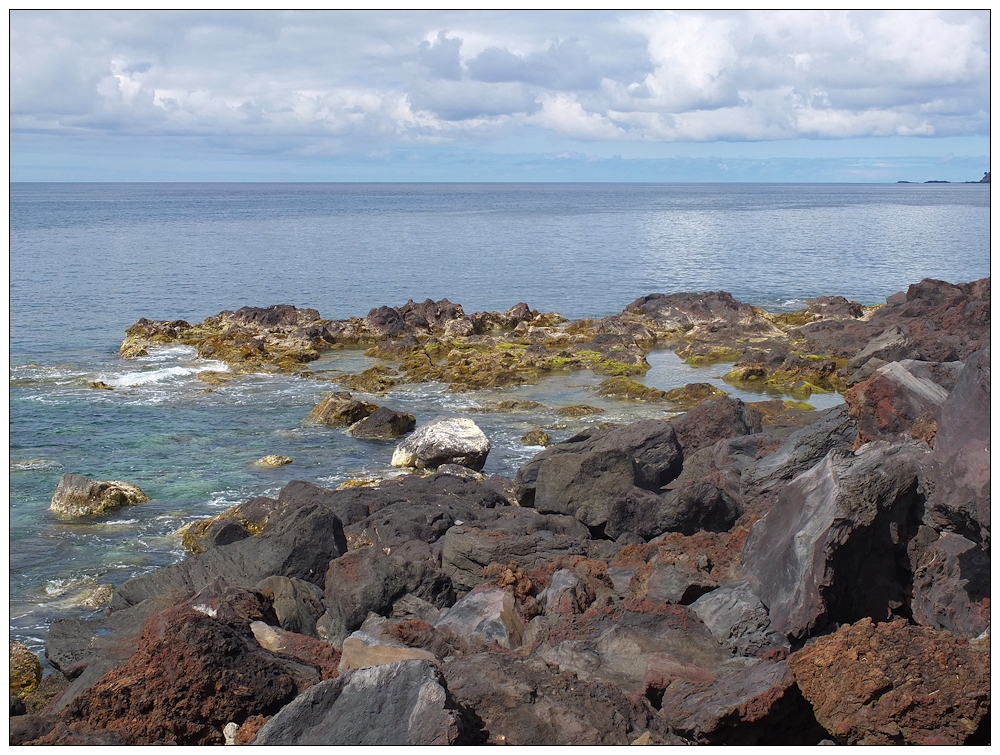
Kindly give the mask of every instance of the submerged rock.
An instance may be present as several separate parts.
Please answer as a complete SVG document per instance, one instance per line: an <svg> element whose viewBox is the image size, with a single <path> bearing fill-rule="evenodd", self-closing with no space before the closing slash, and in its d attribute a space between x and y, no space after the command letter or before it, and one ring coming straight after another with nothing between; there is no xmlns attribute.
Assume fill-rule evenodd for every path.
<svg viewBox="0 0 1000 755"><path fill-rule="evenodd" d="M137 485L122 481L98 481L74 474L64 474L60 479L50 505L50 510L60 516L72 518L86 517L105 513L123 506L129 506L151 500Z"/></svg>
<svg viewBox="0 0 1000 755"><path fill-rule="evenodd" d="M472 420L464 418L439 418L419 428L409 437L397 446L390 461L393 466L433 469L443 464L458 464L478 471L483 468L490 449L490 443L486 436Z"/></svg>
<svg viewBox="0 0 1000 755"><path fill-rule="evenodd" d="M281 455L267 455L254 462L254 465L264 468L276 468L293 463L294 459L293 458Z"/></svg>

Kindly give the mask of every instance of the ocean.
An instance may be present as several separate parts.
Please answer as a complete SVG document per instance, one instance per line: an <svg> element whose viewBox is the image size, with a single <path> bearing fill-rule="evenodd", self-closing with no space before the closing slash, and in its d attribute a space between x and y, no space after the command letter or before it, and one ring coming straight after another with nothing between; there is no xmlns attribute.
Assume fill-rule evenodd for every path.
<svg viewBox="0 0 1000 755"><path fill-rule="evenodd" d="M83 602L99 584L119 584L131 577L182 557L177 528L257 495L272 495L293 478L334 486L353 477L397 474L389 465L394 443L356 440L339 429L304 426L303 417L335 385L294 376L248 375L214 388L198 380L196 372L225 366L198 359L192 348L168 347L131 361L116 356L126 328L138 318L198 321L227 309L283 303L315 308L328 319L364 316L372 307L447 297L467 311L506 309L519 301L572 318L610 316L646 293L727 290L739 299L775 311L801 308L807 298L830 294L873 305L927 276L960 283L989 276L989 185L563 184L11 184L10 200L10 635L38 652L53 618L94 614ZM376 402L415 414L419 423L447 413L472 416L493 442L485 473L509 475L539 450L517 441L531 427L546 426L557 441L590 423L664 416L663 408L598 397L592 391L603 377L582 371L503 391L455 394L435 384L401 386ZM67 472L136 483L154 500L95 520L66 523L47 510L59 477ZM666 349L652 352L645 383L664 390L695 381L710 382L748 401L766 397L734 390L719 379L729 365L692 368ZM606 413L570 420L545 410L533 415L479 413L474 409L499 398L528 398L552 407L587 402ZM375 362L360 351L329 352L314 368L357 372ZM251 465L264 454L284 454L296 461L271 471ZM835 405L841 398L834 393L809 399L818 408ZM96 379L112 385L113 392L88 387Z"/></svg>

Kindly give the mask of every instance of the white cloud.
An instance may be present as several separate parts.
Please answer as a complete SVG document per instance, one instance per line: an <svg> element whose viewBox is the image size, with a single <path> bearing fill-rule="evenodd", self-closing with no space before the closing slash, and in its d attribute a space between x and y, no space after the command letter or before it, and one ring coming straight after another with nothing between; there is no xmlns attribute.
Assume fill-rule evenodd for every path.
<svg viewBox="0 0 1000 755"><path fill-rule="evenodd" d="M481 12L13 12L10 32L11 132L188 135L227 139L237 150L243 138L256 149L267 136L282 150L294 139L302 151L331 148L383 150L395 143L511 137L523 128L542 129L558 137L585 140L671 141L833 139L870 136L986 134L989 128L989 13L969 12L710 12L560 13Z"/></svg>

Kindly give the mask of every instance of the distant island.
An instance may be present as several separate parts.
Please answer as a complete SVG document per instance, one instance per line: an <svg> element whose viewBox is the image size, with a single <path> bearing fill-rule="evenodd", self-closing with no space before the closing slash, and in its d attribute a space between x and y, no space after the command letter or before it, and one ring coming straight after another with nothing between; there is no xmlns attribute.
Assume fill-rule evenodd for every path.
<svg viewBox="0 0 1000 755"><path fill-rule="evenodd" d="M990 173L988 170L979 181L968 181L962 182L967 184L974 183L983 183L990 184ZM926 184L947 184L952 182L945 180L928 180L923 182ZM921 183L911 181L901 180L896 182L898 184L902 184Z"/></svg>

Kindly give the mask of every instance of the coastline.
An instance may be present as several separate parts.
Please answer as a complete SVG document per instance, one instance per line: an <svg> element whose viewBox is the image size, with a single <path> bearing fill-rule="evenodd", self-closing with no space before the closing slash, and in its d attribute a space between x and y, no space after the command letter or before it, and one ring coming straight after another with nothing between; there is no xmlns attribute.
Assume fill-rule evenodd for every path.
<svg viewBox="0 0 1000 755"><path fill-rule="evenodd" d="M537 743L764 743L973 741L989 705L988 616L989 461L959 481L952 467L989 428L989 279L960 285L924 280L871 309L837 296L814 299L804 311L773 315L721 293L643 296L610 318L573 321L520 304L506 311L468 314L447 300L373 309L366 317L333 322L287 305L222 313L201 323L140 321L129 329L120 354L135 359L158 347L182 344L242 375L270 371L322 380L309 368L325 351L362 346L383 366L335 376L330 387L376 397L396 386L435 380L457 392L526 385L577 369L601 373L605 392L659 406L664 417L605 427L598 422L536 454L508 480L450 469L332 491L303 480L204 523L188 559L115 587L105 619L55 621L45 652L58 671L45 679L53 698L12 719L12 740L75 743L221 743L228 735L258 742L352 741L346 721L364 719L357 690L367 685L411 701L393 713L412 721L417 698L435 699L424 728L386 725L379 741ZM943 721L894 713L877 699L848 711L826 698L824 689L861 684L850 664L815 659L866 642L879 649L869 661L899 694L926 694L892 671L944 653L963 669L962 688L946 687L954 715ZM769 388L789 399L756 404L720 395L676 400L641 390L651 348L667 346L691 364L732 363L726 383ZM236 700L228 687L205 695L200 710L167 706L207 671L257 690ZM561 731L502 701L512 688L525 684L564 718ZM806 412L792 401L844 390L846 407ZM295 711L318 700L340 715L304 722ZM901 658L890 661L890 635L906 636ZM569 674L578 687L569 697L552 684ZM131 706L151 706L158 713L137 724ZM239 664L216 653L219 643L239 648ZM783 552L790 570L775 572L768 555ZM184 671L172 682L161 673L170 663ZM952 589L954 579L965 580L967 601Z"/></svg>

